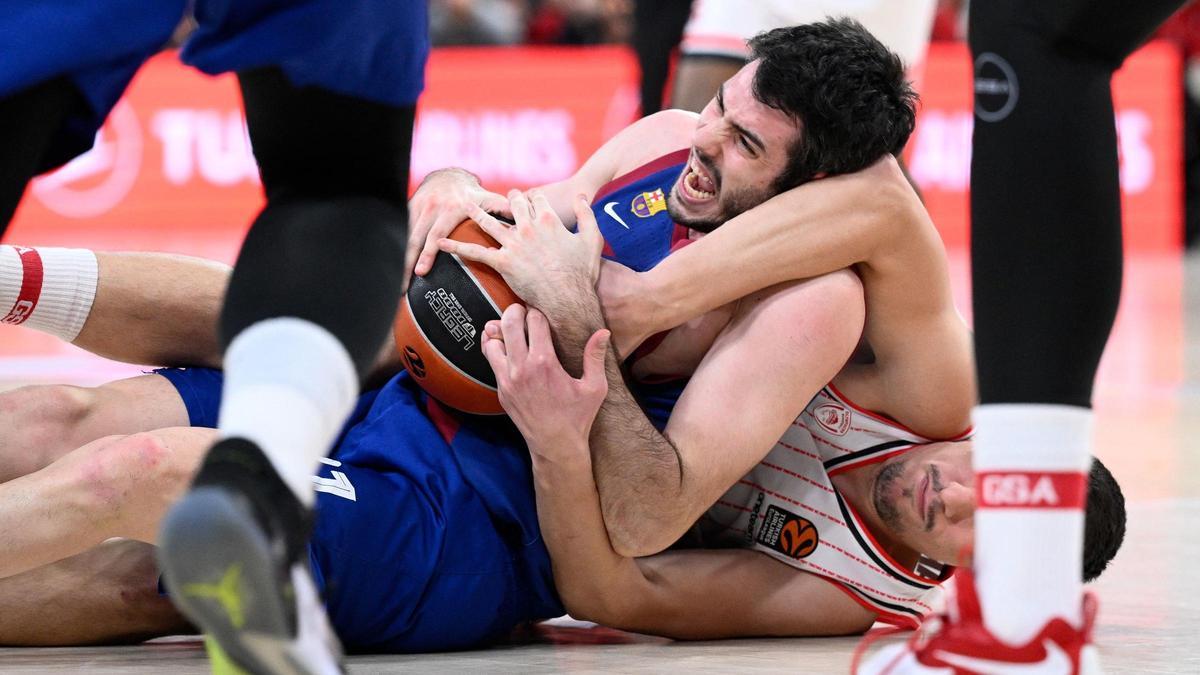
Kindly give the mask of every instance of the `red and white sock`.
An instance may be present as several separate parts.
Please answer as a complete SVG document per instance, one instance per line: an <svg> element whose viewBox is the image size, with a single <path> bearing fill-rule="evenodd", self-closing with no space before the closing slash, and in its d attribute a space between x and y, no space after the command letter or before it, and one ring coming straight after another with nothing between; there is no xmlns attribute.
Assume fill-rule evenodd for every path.
<svg viewBox="0 0 1200 675"><path fill-rule="evenodd" d="M1075 406L1040 404L988 404L976 408L973 458L978 502L975 518L974 569L985 625L997 638L1019 646L1035 636L1051 617L1061 617L1077 626L1081 623L1082 556L1087 475L1090 464L1092 410Z"/></svg>
<svg viewBox="0 0 1200 675"><path fill-rule="evenodd" d="M69 342L76 338L90 314L98 283L98 266L95 253L84 249L48 248L31 248L0 245L0 323L26 326L58 337Z"/></svg>

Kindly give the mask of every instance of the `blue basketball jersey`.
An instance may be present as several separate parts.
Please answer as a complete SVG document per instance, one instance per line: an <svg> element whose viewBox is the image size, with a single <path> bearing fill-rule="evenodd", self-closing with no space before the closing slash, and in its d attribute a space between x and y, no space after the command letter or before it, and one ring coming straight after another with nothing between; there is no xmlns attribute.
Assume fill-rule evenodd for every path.
<svg viewBox="0 0 1200 675"><path fill-rule="evenodd" d="M689 151L685 149L661 157L611 181L600 189L593 201L592 208L606 242L604 257L640 272L650 269L668 255L679 242L686 240L688 230L674 223L667 211L666 196L684 168Z"/></svg>
<svg viewBox="0 0 1200 675"><path fill-rule="evenodd" d="M71 79L83 98L69 113L47 154L58 163L90 149L97 131L142 63L162 48L189 8L198 25L181 52L182 61L210 75L277 65L295 86L317 86L337 93L395 106L412 106L423 88L425 64L429 50L427 0L120 0L86 1L78 0L0 0L0 99L59 76Z"/></svg>

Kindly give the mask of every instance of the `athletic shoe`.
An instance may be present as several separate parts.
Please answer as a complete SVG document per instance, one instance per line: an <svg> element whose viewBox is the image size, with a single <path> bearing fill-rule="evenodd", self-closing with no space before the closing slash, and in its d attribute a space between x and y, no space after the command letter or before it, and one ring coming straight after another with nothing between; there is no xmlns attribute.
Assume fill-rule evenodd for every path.
<svg viewBox="0 0 1200 675"><path fill-rule="evenodd" d="M958 595L949 602L948 613L934 619L934 626L925 625L907 643L891 645L881 650L862 666L858 665L859 656L872 640L864 639L851 671L863 675L901 675L914 674L947 675L1099 675L1101 671L1098 655L1091 639L1098 604L1092 594L1085 594L1083 601L1083 627L1078 629L1062 618L1051 619L1027 644L1013 647L993 636L983 623L981 611L970 570L959 570L955 575Z"/></svg>
<svg viewBox="0 0 1200 675"><path fill-rule="evenodd" d="M329 624L307 566L306 542L312 526L311 511L300 504L256 445L243 439L226 439L217 443L210 451L188 494L167 515L160 534L159 561L168 591L175 605L204 631L214 674L249 673L277 675L335 675L343 672L340 646Z"/></svg>

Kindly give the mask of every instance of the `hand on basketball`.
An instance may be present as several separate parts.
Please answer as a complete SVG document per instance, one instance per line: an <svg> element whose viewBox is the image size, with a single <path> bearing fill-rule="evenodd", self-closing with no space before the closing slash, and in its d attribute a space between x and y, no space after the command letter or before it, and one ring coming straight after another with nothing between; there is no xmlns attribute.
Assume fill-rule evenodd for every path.
<svg viewBox="0 0 1200 675"><path fill-rule="evenodd" d="M500 249L446 239L439 241L440 249L488 265L500 273L514 292L528 303L547 312L560 300L577 298L581 291L594 289L598 275L603 239L587 199L581 195L574 200L574 210L577 217L578 234L573 234L565 227L545 196L539 190L527 195L513 190L509 195L509 204L515 225L511 227L493 217L477 206L468 206L468 215L478 223L485 232L500 244Z"/></svg>
<svg viewBox="0 0 1200 675"><path fill-rule="evenodd" d="M605 368L609 331L600 329L590 337L584 349L582 378L572 378L560 364L552 342L549 322L541 312L515 304L505 309L500 322L491 322L485 327L482 349L495 374L500 402L534 451L544 454L553 452L558 448L577 447L581 437L585 446L593 422L608 390Z"/></svg>
<svg viewBox="0 0 1200 675"><path fill-rule="evenodd" d="M422 276L429 272L438 251L438 240L447 236L460 223L469 217L468 208L473 206L492 213L509 214L509 202L504 196L484 190L472 175L464 171L451 169L432 173L422 183L409 202L409 237L405 260L405 284L413 273Z"/></svg>

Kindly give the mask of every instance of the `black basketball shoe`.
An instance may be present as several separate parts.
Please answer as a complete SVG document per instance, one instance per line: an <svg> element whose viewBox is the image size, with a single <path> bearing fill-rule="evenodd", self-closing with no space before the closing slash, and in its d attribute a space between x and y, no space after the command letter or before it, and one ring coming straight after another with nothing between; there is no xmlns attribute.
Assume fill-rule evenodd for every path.
<svg viewBox="0 0 1200 675"><path fill-rule="evenodd" d="M190 619L204 630L214 674L249 673L279 675L332 675L344 672L340 645L329 624L309 571L306 545L312 526L312 512L297 500L256 444L243 439L220 440L209 452L189 492L171 509L163 523L159 540L159 561L172 602Z"/></svg>

